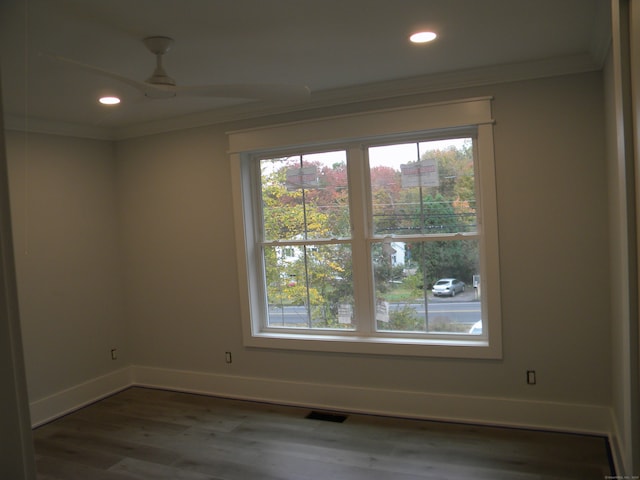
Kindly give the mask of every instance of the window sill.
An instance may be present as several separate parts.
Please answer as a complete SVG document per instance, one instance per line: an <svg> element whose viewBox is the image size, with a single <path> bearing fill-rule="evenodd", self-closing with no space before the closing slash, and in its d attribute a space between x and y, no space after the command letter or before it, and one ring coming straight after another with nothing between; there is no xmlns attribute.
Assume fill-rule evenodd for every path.
<svg viewBox="0 0 640 480"><path fill-rule="evenodd" d="M420 357L493 359L502 359L501 347L494 345L490 345L486 338L471 339L431 338L427 339L351 336L325 335L308 335L274 332L266 332L245 336L244 343L246 347L323 352L357 354Z"/></svg>

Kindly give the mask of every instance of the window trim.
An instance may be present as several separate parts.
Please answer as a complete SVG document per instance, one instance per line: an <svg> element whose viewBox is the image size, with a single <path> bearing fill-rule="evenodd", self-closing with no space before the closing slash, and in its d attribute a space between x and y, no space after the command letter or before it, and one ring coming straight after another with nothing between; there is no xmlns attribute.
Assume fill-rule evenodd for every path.
<svg viewBox="0 0 640 480"><path fill-rule="evenodd" d="M493 122L490 96L457 101L382 110L228 132L237 253L243 340L244 346L312 351L430 357L479 358L496 359L502 357L501 318L497 208L493 140ZM245 172L256 153L267 154L271 151L303 151L315 147L326 149L338 144L356 149L359 141L414 137L424 133L428 136L455 133L456 129L464 130L473 127L476 132L476 148L480 203L482 207L478 213L478 234L483 237L480 259L483 282L483 336L477 339L461 338L440 334L435 338L411 338L410 334L368 337L354 332L342 332L338 335L327 332L262 332L257 320L266 314L264 306L257 299L264 295L264 280L258 277L259 270L250 266L255 262L262 262L257 239L256 214L243 205L255 205L257 192L254 176ZM366 189L365 185L350 185L350 189Z"/></svg>

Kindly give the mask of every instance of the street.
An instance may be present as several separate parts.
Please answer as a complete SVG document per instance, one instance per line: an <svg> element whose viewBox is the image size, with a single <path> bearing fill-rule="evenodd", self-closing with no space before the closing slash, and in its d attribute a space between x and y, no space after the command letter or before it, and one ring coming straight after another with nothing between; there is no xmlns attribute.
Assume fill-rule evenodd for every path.
<svg viewBox="0 0 640 480"><path fill-rule="evenodd" d="M470 301L466 300L458 301L454 299L434 299L428 303L425 310L425 303L389 303L389 313L404 308L410 308L416 311L419 316L424 316L426 309L429 321L438 321L439 323L460 324L471 326L481 318L481 310L479 301ZM294 326L305 325L308 320L307 311L305 306L288 306L280 307L271 305L269 309L269 324L272 326Z"/></svg>

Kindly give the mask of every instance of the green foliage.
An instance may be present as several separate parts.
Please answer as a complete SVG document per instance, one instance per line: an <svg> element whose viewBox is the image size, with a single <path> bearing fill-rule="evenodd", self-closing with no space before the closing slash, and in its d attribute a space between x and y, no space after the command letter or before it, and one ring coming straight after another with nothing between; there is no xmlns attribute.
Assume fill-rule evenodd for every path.
<svg viewBox="0 0 640 480"><path fill-rule="evenodd" d="M478 260L478 243L474 240L454 240L450 241L443 241L414 243L409 246L412 257L418 259L419 278L424 278L426 273L426 283L425 288L430 288L439 278L458 278L466 283L470 284L474 275L479 271Z"/></svg>
<svg viewBox="0 0 640 480"><path fill-rule="evenodd" d="M383 322L378 319L377 328L380 330L410 332L424 332L426 329L426 319L422 316L418 316L415 310L408 305L405 305L400 308L392 310L389 315L389 322Z"/></svg>
<svg viewBox="0 0 640 480"><path fill-rule="evenodd" d="M329 220L328 215L306 201L304 190L288 191L284 183L284 173L277 172L282 176L282 183L274 182L263 186L263 206L264 230L266 239L271 240L283 239L318 238L326 237L329 232Z"/></svg>
<svg viewBox="0 0 640 480"><path fill-rule="evenodd" d="M376 243L372 245L372 257L374 273L374 279L377 291L384 294L388 289L389 282L396 281L401 281L404 277L404 265L393 265L391 258L391 253L392 245L386 243Z"/></svg>
<svg viewBox="0 0 640 480"><path fill-rule="evenodd" d="M404 281L404 286L408 289L413 292L414 298L421 296L423 291L425 287L424 283L424 279L421 271L417 272L407 276Z"/></svg>

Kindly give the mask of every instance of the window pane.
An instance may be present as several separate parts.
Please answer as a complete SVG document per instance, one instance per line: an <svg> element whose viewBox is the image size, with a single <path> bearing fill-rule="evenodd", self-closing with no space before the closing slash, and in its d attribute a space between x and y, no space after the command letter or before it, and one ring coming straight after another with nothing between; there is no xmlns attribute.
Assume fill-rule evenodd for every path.
<svg viewBox="0 0 640 480"><path fill-rule="evenodd" d="M343 244L312 245L268 246L264 248L264 256L267 287L268 313L267 327L308 328L331 328L352 329L354 317L351 258L351 246Z"/></svg>
<svg viewBox="0 0 640 480"><path fill-rule="evenodd" d="M336 151L261 160L261 190L264 232L264 241L285 240L300 240L326 238L344 238L350 236L350 226L348 204L348 188L346 164L346 151Z"/></svg>
<svg viewBox="0 0 640 480"><path fill-rule="evenodd" d="M377 146L368 148L374 234L379 235L402 234L431 234L469 232L476 232L476 204L472 141L468 138Z"/></svg>
<svg viewBox="0 0 640 480"><path fill-rule="evenodd" d="M482 334L480 291L479 253L477 240L449 240L429 242L377 242L372 245L372 260L374 276L376 311L376 326L378 331L440 333Z"/></svg>

